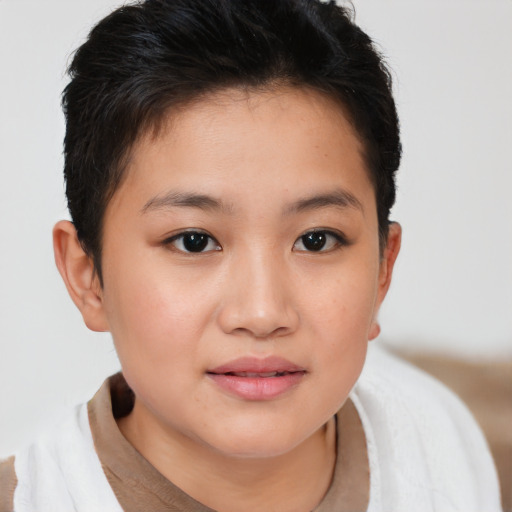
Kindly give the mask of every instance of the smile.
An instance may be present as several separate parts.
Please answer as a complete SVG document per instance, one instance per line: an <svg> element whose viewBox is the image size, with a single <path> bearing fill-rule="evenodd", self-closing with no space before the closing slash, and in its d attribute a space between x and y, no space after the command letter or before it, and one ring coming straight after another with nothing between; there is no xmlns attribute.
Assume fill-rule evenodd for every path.
<svg viewBox="0 0 512 512"><path fill-rule="evenodd" d="M242 399L252 401L262 401L274 399L294 388L299 384L306 373L305 369L281 358L275 357L269 357L264 359L248 358L241 358L207 371L207 376L224 392Z"/></svg>

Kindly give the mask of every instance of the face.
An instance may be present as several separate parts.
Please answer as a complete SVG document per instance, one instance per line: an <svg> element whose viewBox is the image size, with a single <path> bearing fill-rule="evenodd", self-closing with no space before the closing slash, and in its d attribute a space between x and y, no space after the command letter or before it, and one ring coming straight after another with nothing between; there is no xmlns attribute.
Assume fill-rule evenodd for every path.
<svg viewBox="0 0 512 512"><path fill-rule="evenodd" d="M230 456L243 457L271 456L288 452L321 428L343 404L362 369L374 316L383 297L375 195L361 153L361 144L339 106L316 93L284 88L273 92L245 93L229 90L194 104L172 118L157 138L145 138L134 148L125 179L108 206L104 221L101 304L106 329L111 331L126 379L138 398L134 412L142 422L155 425L169 438L181 438Z"/></svg>

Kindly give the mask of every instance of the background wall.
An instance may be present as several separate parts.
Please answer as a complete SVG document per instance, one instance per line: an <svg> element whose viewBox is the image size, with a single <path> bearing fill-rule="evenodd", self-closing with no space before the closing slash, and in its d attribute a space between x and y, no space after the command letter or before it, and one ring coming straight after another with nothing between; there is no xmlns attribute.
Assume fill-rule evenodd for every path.
<svg viewBox="0 0 512 512"><path fill-rule="evenodd" d="M477 0L356 0L357 22L373 36L394 70L396 94L402 124L404 155L400 173L398 201L392 216L404 227L404 240L394 282L381 315L384 341L397 347L430 352L443 351L467 358L512 358L512 161L509 155L512 142L512 1L508 0ZM109 336L87 332L54 267L50 231L56 220L67 216L62 183L62 142L64 127L59 105L67 58L85 36L92 23L110 11L116 0L0 0L0 412L0 456L6 455L62 409L90 397L107 375L117 370L118 364Z"/></svg>

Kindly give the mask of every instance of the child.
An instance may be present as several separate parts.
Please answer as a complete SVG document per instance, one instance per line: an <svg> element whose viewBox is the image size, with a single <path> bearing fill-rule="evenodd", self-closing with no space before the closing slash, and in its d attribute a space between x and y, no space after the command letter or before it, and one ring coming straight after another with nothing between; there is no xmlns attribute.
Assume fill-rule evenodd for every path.
<svg viewBox="0 0 512 512"><path fill-rule="evenodd" d="M123 371L107 380L89 404L80 407L61 425L1 465L0 510L31 511L312 511L499 511L496 474L483 437L460 402L434 381L375 348L367 352L368 341L378 336L377 313L388 289L400 244L400 226L387 218L395 197L394 176L400 161L399 130L389 75L368 37L353 24L347 12L334 4L310 0L149 0L119 9L99 23L74 57L63 101L66 118L65 159L66 192L73 223L61 221L53 229L56 263L71 296L90 330L111 331Z"/></svg>

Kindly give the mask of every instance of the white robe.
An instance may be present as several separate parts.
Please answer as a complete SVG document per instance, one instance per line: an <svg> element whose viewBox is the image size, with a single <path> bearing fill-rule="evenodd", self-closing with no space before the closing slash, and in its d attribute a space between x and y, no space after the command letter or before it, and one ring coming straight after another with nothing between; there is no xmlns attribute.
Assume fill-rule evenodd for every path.
<svg viewBox="0 0 512 512"><path fill-rule="evenodd" d="M366 435L370 470L370 500L368 512L489 512L502 511L496 470L490 452L483 435L465 405L441 383L406 363L375 347L369 354L362 374L351 396L361 418Z"/></svg>
<svg viewBox="0 0 512 512"><path fill-rule="evenodd" d="M490 453L483 436L470 414L460 400L441 384L418 370L386 353L378 347L371 347L363 372L352 392L351 397L360 415L366 436L370 471L370 497L367 512L501 512L497 475ZM14 512L122 512L121 508L104 474L94 447L87 414L87 408L85 404L76 409L65 422L16 455L15 466L18 483L14 497Z"/></svg>

